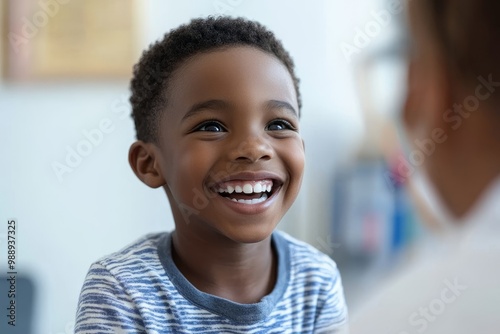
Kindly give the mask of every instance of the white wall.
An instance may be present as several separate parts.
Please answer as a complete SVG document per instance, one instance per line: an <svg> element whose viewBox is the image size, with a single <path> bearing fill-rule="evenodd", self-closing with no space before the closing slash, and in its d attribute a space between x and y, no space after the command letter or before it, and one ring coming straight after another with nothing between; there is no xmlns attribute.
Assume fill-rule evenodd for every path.
<svg viewBox="0 0 500 334"><path fill-rule="evenodd" d="M0 87L0 157L0 207L1 233L5 233L7 218L18 219L18 248L19 272L31 273L38 281L36 333L70 333L80 289L90 262L121 247L146 233L174 228L166 198L162 191L149 189L135 178L127 163L127 150L134 137L133 125L129 116L125 117L128 82L95 82L61 82L15 85L3 82ZM355 25L362 25L375 1L308 1L220 0L235 5L229 14L258 20L276 33L295 60L304 102L302 125L306 143L307 169L303 190L295 206L281 226L298 237L318 246L320 236L324 237L330 217L329 204L331 177L335 167L352 155L359 143L363 129L350 68L339 47L341 41L352 42ZM160 37L170 29L194 17L216 14L213 1L176 1L153 0L141 3L145 6L142 11L143 47ZM104 119L109 119L112 129L82 162L60 182L52 169L53 161L64 162L68 146L74 149L84 138L83 131L95 130Z"/></svg>

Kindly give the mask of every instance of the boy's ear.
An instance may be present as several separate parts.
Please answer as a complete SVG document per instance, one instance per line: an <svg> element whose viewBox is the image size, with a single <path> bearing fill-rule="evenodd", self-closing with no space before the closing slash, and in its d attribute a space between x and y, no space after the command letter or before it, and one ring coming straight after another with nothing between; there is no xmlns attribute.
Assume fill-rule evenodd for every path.
<svg viewBox="0 0 500 334"><path fill-rule="evenodd" d="M164 185L166 182L162 174L158 160L157 152L155 149L154 144L141 141L137 141L132 144L129 150L129 156L128 154L129 163L136 176L145 184L152 188L157 188Z"/></svg>

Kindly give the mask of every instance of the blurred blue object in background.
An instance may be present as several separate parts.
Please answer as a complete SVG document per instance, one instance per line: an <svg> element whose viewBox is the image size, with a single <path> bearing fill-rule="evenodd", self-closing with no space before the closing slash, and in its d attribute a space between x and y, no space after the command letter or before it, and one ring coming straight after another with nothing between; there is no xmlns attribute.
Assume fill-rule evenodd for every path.
<svg viewBox="0 0 500 334"><path fill-rule="evenodd" d="M30 334L34 333L32 328L34 315L35 286L31 278L27 276L16 275L14 279L10 276L2 276L0 278L0 292L2 295L0 306L2 313L2 321L0 321L0 333L9 334ZM11 304L12 300L16 303Z"/></svg>
<svg viewBox="0 0 500 334"><path fill-rule="evenodd" d="M383 158L360 158L337 172L334 179L333 192L333 215L332 230L333 242L339 246L333 255L341 271L348 301L355 303L356 297L363 295L361 291L370 290L404 260L409 247L418 237L422 231L417 222L416 215L404 183L391 181L387 176L391 174L391 169Z"/></svg>
<svg viewBox="0 0 500 334"><path fill-rule="evenodd" d="M414 211L409 201L404 184L398 183L388 184L386 176L390 169L382 158L374 160L358 160L355 165L338 172L335 178L334 187L334 200L333 229L334 241L343 245L347 256L352 260L370 259L383 257L384 261L390 261L391 255L395 254L415 237L414 220ZM339 253L335 258L340 262Z"/></svg>

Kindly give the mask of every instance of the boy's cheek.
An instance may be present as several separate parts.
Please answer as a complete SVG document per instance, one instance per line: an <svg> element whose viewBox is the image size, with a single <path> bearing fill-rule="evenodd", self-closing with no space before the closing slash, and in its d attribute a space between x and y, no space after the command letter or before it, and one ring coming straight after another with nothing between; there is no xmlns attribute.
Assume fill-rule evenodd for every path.
<svg viewBox="0 0 500 334"><path fill-rule="evenodd" d="M287 169L290 177L289 183L289 187L292 187L291 191L295 193L295 197L298 194L302 181L304 173L305 163L305 156L304 147L301 140L295 143L295 145L286 145L280 153L281 157L282 155L283 162Z"/></svg>
<svg viewBox="0 0 500 334"><path fill-rule="evenodd" d="M289 158L290 164L293 165L295 170L301 174L302 174L305 166L305 152L303 143L302 139L295 144L293 148L288 147L288 148L285 152Z"/></svg>

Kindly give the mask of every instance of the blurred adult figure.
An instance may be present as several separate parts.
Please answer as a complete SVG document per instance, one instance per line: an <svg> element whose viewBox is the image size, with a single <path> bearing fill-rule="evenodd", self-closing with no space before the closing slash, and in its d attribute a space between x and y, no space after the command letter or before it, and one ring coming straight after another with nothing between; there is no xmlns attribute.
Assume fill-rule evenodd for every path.
<svg viewBox="0 0 500 334"><path fill-rule="evenodd" d="M404 334L416 333L463 334L477 333L486 334L499 333L500 327L500 63L500 2L492 0L406 0L411 38L407 54L408 60L407 93L401 117L409 146L408 159L424 180L415 180L430 198L434 198L433 215L446 230L444 240L432 255L432 260L419 262L387 283L352 318L351 333Z"/></svg>

